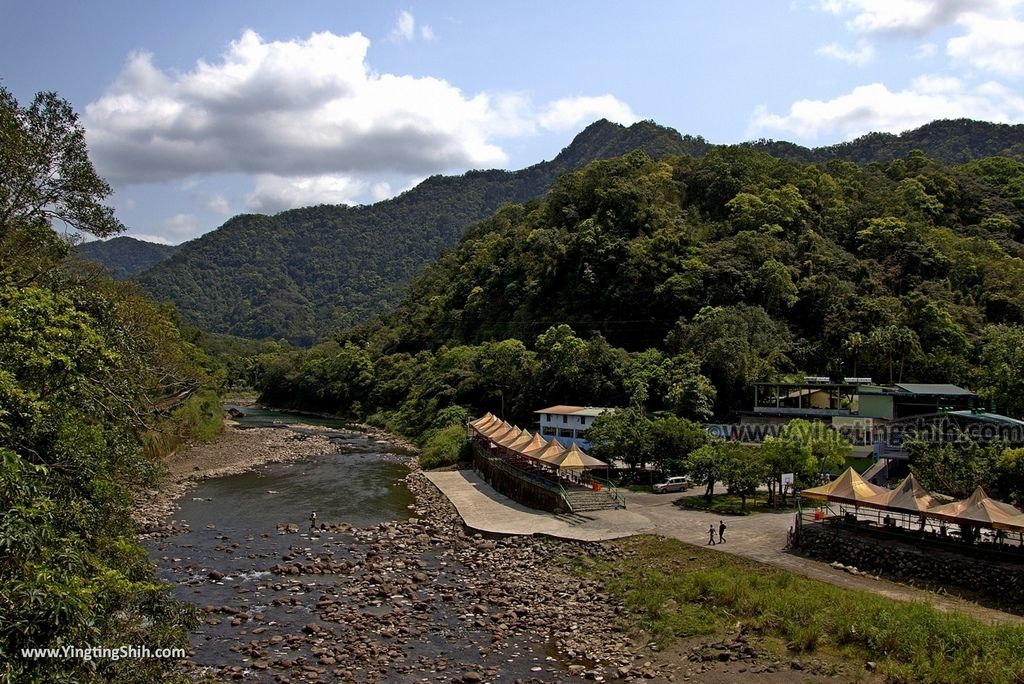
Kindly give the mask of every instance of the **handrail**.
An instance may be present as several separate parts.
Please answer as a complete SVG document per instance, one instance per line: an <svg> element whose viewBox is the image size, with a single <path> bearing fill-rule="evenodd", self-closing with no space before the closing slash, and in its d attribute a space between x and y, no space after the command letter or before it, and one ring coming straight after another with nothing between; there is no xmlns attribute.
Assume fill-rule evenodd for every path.
<svg viewBox="0 0 1024 684"><path fill-rule="evenodd" d="M572 504L568 496L566 491L562 485L558 483L558 489L563 501L568 508L569 513L573 513L574 511Z"/></svg>
<svg viewBox="0 0 1024 684"><path fill-rule="evenodd" d="M590 480L599 484L608 489L613 500L620 504L623 509L626 509L626 500L624 495L622 492L613 481L604 479L591 475Z"/></svg>

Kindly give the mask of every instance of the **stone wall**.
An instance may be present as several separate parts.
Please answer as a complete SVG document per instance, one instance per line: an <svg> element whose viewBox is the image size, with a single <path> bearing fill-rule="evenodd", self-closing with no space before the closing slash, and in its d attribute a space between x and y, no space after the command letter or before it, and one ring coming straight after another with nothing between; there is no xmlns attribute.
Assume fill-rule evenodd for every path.
<svg viewBox="0 0 1024 684"><path fill-rule="evenodd" d="M982 597L996 601L1010 608L1024 609L1024 563L1009 561L1002 563L991 562L948 551L923 547L919 549L910 546L864 535L860 536L823 525L804 522L801 528L798 549L805 555L822 560L839 562L867 573L900 580L917 580L926 584L965 589Z"/></svg>

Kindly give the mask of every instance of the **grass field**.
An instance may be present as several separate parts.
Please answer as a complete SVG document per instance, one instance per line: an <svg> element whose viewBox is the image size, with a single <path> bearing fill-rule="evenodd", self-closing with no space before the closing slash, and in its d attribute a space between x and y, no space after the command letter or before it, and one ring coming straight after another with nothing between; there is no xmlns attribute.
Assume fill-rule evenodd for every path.
<svg viewBox="0 0 1024 684"><path fill-rule="evenodd" d="M742 623L765 638L781 638L795 653L837 652L849 657L876 662L880 672L892 682L1004 684L1024 683L1024 626L990 626L967 616L941 612L926 604L895 601L872 594L840 588L729 555L707 551L673 540L645 535L617 542L622 556L612 561L579 560L576 571L603 580L609 591L623 599L632 628L647 631L664 646L683 638L726 633Z"/></svg>

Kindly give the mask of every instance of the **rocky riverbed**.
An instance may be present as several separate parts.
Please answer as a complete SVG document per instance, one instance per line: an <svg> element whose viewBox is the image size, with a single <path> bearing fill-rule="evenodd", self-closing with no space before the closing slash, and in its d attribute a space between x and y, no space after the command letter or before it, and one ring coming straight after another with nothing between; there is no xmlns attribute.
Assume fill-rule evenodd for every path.
<svg viewBox="0 0 1024 684"><path fill-rule="evenodd" d="M783 681L797 669L771 656L745 636L729 642L696 641L666 653L626 632L622 606L596 581L582 578L570 569L574 558L609 558L622 551L613 544L588 544L533 537L486 538L466 530L452 504L420 473L414 459L385 451L386 441L317 427L316 433L268 428L237 430L203 452L204 458L182 460L172 490L147 507L150 523L147 545L164 579L175 584L175 595L199 606L202 618L183 669L193 679L272 682L569 681ZM291 466L267 466L276 471L309 467L321 458L349 480L381 459L403 461L401 482L384 483L407 492L407 502L387 520L370 525L322 515L313 529L300 513L272 522L266 516L239 526L239 510L227 524L168 525L166 513L196 480L281 460L292 461ZM181 515L201 510L208 499L186 497ZM267 509L280 493L270 489L252 505ZM800 666L800 680L816 679L816 668ZM224 456L228 447L245 450L239 459ZM310 499L324 498L323 492L309 491Z"/></svg>

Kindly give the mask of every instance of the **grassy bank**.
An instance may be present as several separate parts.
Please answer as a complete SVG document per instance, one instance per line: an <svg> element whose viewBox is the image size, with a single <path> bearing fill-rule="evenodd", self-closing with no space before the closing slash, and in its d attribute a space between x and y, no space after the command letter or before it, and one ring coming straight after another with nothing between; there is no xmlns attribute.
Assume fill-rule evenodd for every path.
<svg viewBox="0 0 1024 684"><path fill-rule="evenodd" d="M1024 626L990 626L967 616L941 612L926 604L895 601L867 593L839 588L760 564L690 546L679 541L647 536L617 542L623 554L615 561L587 561L577 567L580 573L603 579L610 591L623 599L633 627L647 631L665 646L677 638L724 633L742 622L763 636L781 638L797 653L836 649L851 657L877 662L880 671L893 682L1008 684L1024 681Z"/></svg>
<svg viewBox="0 0 1024 684"><path fill-rule="evenodd" d="M209 441L223 430L223 409L220 398L214 390L203 390L192 396L168 416L157 423L154 428L142 436L143 447L148 458L154 462L171 453L182 444L190 440Z"/></svg>

